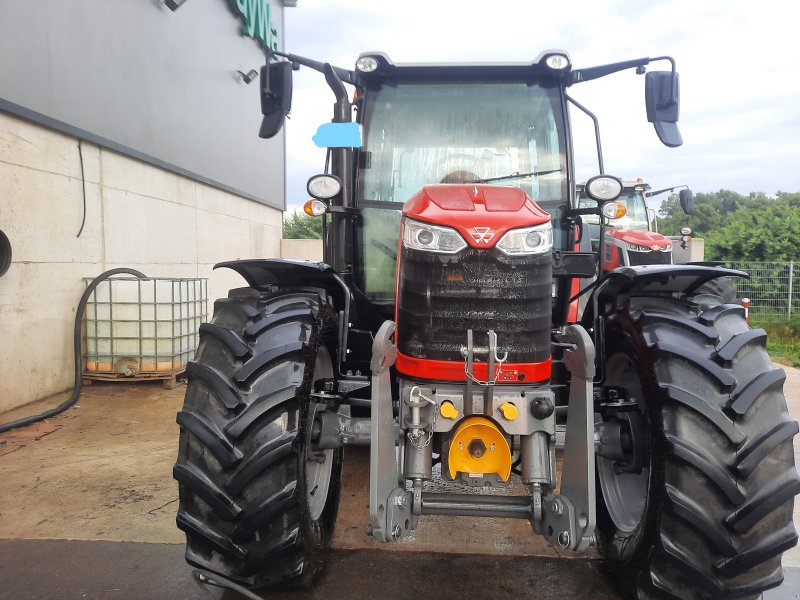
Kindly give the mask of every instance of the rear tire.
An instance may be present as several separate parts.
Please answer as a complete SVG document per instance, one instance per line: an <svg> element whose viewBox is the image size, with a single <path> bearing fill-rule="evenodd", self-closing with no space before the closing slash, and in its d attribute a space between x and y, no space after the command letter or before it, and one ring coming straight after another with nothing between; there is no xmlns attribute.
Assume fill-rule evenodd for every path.
<svg viewBox="0 0 800 600"><path fill-rule="evenodd" d="M638 402L647 425L649 466L639 475L617 474L598 460L598 546L615 578L623 584L631 597L642 599L706 600L728 598L758 598L762 592L782 583L781 553L798 543L792 517L794 497L800 490L800 478L795 470L792 443L799 426L789 417L782 389L784 371L773 368L765 349L765 333L747 328L742 307L726 304L705 294L696 300L669 298L631 298L627 307L609 316L606 384L625 387Z"/></svg>
<svg viewBox="0 0 800 600"><path fill-rule="evenodd" d="M334 313L323 295L311 292L264 293L246 288L231 291L227 299L216 301L213 322L201 326L201 339L194 362L187 367L189 381L183 408L176 418L181 428L178 460L172 473L179 484L180 505L176 520L178 527L186 533L186 561L252 588L277 583L309 585L321 571L324 553L331 539L338 505L342 455L341 449L313 453L309 443L308 407L313 380L333 376L330 354L324 343L335 328Z"/></svg>
<svg viewBox="0 0 800 600"><path fill-rule="evenodd" d="M718 277L707 282L700 286L694 293L695 295L706 294L717 296L726 304L738 304L737 291L732 282L731 278L727 277Z"/></svg>

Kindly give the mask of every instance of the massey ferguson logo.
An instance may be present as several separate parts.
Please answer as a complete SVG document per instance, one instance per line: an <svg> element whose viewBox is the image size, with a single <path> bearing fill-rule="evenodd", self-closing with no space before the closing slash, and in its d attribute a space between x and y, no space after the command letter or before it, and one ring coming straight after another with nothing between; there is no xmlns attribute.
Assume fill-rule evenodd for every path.
<svg viewBox="0 0 800 600"><path fill-rule="evenodd" d="M488 244L489 242L495 235L489 227L474 227L472 231L469 232L472 237L478 244L483 243Z"/></svg>

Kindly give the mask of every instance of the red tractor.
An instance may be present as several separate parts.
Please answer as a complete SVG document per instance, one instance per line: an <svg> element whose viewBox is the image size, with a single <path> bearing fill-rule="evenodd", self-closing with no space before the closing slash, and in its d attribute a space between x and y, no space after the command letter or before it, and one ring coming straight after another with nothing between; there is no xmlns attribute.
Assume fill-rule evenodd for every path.
<svg viewBox="0 0 800 600"><path fill-rule="evenodd" d="M709 280L746 274L713 266L664 264L622 267L598 274L599 251L578 249L585 218L618 213L623 182L604 173L598 142L600 174L588 180L583 191L596 205L581 208L576 194L569 106L589 112L568 95L570 86L632 68L641 73L652 60L669 60L672 70L647 72L644 85L647 114L663 144L678 146L678 79L672 58L642 59L576 70L565 52L551 51L528 63L481 65L397 65L381 53L361 55L353 71L278 52L262 70L262 137L277 133L290 106L292 69L303 66L322 71L335 97L333 122L321 127L314 139L329 150L325 173L310 179L308 211L325 219L325 262L247 259L217 265L239 272L248 284L215 303L213 322L200 326L201 342L189 374L175 475L181 489L177 526L187 534L186 559L209 579L242 589L281 583L311 583L319 573L335 525L344 445L370 445L369 534L388 543L407 535L427 514L517 518L529 521L534 533L560 549L578 552L596 543L611 570L636 598L754 598L782 581L781 553L796 544L791 508L800 483L793 461L792 440L799 427L789 418L782 392L783 371L770 365L763 331L748 329L742 308L696 291ZM580 322L568 319L574 281L595 278ZM560 420L566 429L561 475L556 470L556 426ZM513 476L525 486L523 496L504 493ZM433 481L448 480L445 493ZM488 493L465 493L478 486Z"/></svg>
<svg viewBox="0 0 800 600"><path fill-rule="evenodd" d="M653 264L673 264L672 248L673 240L666 236L658 233L655 215L647 206L646 199L684 186L679 186L652 191L650 185L640 178L635 181L623 181L623 192L617 201L624 205L624 214L617 218L607 220L602 229L604 242L602 256L603 271L609 271L621 266ZM600 246L601 226L600 217L585 217L594 251ZM681 205L687 214L693 213L693 197L690 189L686 188L679 191ZM597 205L585 195L583 184L579 184L577 191L581 207Z"/></svg>

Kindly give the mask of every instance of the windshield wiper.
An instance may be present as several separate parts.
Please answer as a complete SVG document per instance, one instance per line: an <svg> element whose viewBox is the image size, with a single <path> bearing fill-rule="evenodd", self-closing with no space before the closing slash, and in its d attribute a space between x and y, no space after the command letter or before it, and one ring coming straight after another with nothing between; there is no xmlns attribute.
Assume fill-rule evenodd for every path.
<svg viewBox="0 0 800 600"><path fill-rule="evenodd" d="M553 169L549 170L523 173L516 172L506 175L495 177L478 179L468 183L487 183L502 180L529 177L535 177L560 172L562 169Z"/></svg>

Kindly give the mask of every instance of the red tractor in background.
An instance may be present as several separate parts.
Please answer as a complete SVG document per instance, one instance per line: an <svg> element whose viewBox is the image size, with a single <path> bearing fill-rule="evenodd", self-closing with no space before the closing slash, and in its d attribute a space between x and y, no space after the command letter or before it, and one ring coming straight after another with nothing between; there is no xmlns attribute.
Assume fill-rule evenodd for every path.
<svg viewBox="0 0 800 600"><path fill-rule="evenodd" d="M581 206L575 190L570 106L598 119L568 94L570 86L628 69L642 73L652 61L667 60L672 70L647 72L644 80L647 115L665 146L680 146L678 77L671 57L646 58L575 70L567 53L549 50L532 62L485 65L396 64L380 52L360 56L353 71L289 54L272 53L260 76L264 138L277 134L290 107L292 69L305 66L322 72L335 97L333 122L320 127L314 141L329 149L325 172L309 179L307 211L324 219L324 262L253 259L222 263L242 275L246 284L215 303L213 322L201 325L197 356L189 365L178 458L173 472L181 493L176 525L186 534L186 560L208 578L244 589L279 583L309 584L319 575L337 515L344 445L370 445L369 533L376 541L393 542L409 534L426 515L518 518L562 551L580 551L596 543L610 570L633 597L705 600L736 597L753 599L782 581L781 554L798 540L792 521L793 498L800 490L791 445L799 426L789 417L782 391L783 371L770 365L763 331L748 329L742 308L698 291L710 280L747 274L708 265L650 264L602 270L599 249L591 249L584 218L619 215L623 182L605 173L597 135L598 174L583 187L594 206ZM581 318L569 318L576 283L589 279ZM556 426L565 423L564 449L557 448ZM520 495L509 494L511 477L518 478Z"/></svg>
<svg viewBox="0 0 800 600"><path fill-rule="evenodd" d="M692 192L687 186L683 185L651 191L651 186L639 177L636 181L623 181L623 193L617 201L624 207L621 216L586 215L583 220L593 251L600 252L600 237L604 240L601 256L601 267L603 272L626 266L688 263L684 260L676 261L673 249L674 243L679 243L682 249L691 254L688 247L692 242L690 227L682 228L680 236L665 236L658 232L655 211L647 207L646 199L681 188L679 195L680 204L685 214L694 214L694 200ZM736 288L731 278L719 277L706 282L698 289L698 293L709 293L719 296L727 303L738 303ZM578 184L577 189L580 207L596 206L595 202L586 196L584 184ZM581 313L587 300L583 297L579 303ZM581 281L581 290L592 283L589 281ZM721 263L706 263L701 261L690 263L712 265Z"/></svg>
<svg viewBox="0 0 800 600"><path fill-rule="evenodd" d="M602 254L602 271L609 271L621 266L629 266L651 264L673 264L672 246L674 241L666 236L658 233L655 212L647 207L646 199L684 187L679 193L681 206L686 214L694 213L692 191L685 186L677 186L651 192L651 186L639 177L636 181L623 181L623 193L617 201L624 205L625 211L621 217L607 220L606 226L602 228L604 243ZM597 251L600 245L601 229L600 217L588 216L584 220L587 224L593 249ZM584 185L580 183L577 187L581 206L590 206L595 203L585 196Z"/></svg>

